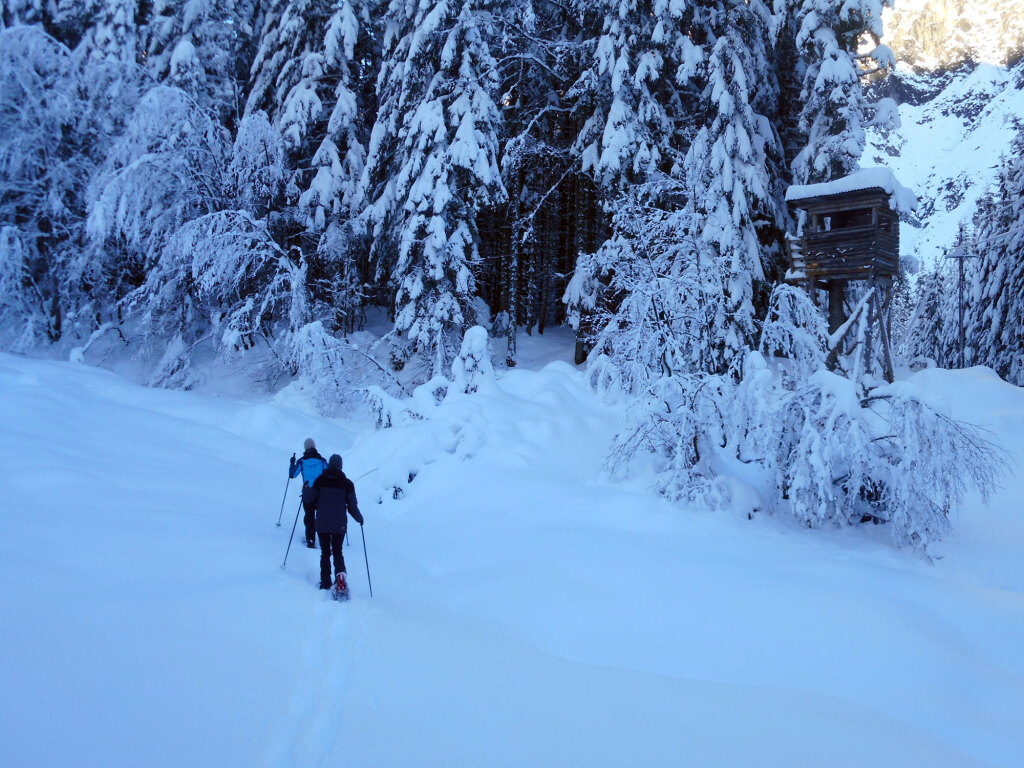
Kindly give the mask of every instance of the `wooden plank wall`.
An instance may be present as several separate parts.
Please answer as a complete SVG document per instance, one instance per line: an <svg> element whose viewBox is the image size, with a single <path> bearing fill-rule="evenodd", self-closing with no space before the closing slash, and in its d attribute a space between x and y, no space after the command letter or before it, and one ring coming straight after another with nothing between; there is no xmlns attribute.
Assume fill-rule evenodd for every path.
<svg viewBox="0 0 1024 768"><path fill-rule="evenodd" d="M865 190L840 195L795 202L794 206L806 209L817 222L825 217L848 211L877 208L876 223L821 231L806 231L800 242L802 249L798 264L793 264L806 280L860 280L875 277L895 277L899 268L899 218L889 207L888 195L880 190Z"/></svg>

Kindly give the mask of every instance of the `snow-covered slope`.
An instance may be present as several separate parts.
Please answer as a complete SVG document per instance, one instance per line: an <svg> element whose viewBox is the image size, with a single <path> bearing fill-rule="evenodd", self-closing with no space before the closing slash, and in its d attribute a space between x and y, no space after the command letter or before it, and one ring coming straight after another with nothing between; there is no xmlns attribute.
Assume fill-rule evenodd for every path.
<svg viewBox="0 0 1024 768"><path fill-rule="evenodd" d="M958 535L933 566L894 549L879 529L809 532L769 518L747 519L674 508L646 492L643 477L615 486L602 479L603 452L619 415L589 393L579 372L560 362L537 371L514 370L473 396L450 396L425 419L384 430L316 418L285 393L269 403L139 388L100 369L0 355L0 681L0 766L275 766L1020 765L1024 757L1024 583L1023 481L1015 476L989 509L973 501L957 520ZM375 597L369 597L358 527L346 551L354 599L340 606L315 589L316 553L293 547L286 570L279 569L298 500L294 483L277 529L287 458L308 434L325 452L341 451L360 492ZM1019 455L1024 454L1024 393L977 369L917 374L917 383L964 418L987 424Z"/></svg>
<svg viewBox="0 0 1024 768"><path fill-rule="evenodd" d="M986 63L952 73L915 75L905 70L897 71L889 84L899 99L900 128L891 132L871 132L862 162L866 165L884 165L894 170L898 179L917 193L920 203L915 217L906 218L900 233L902 255L912 256L926 266L941 258L954 242L961 224L969 225L980 197L992 186L999 166L1024 115L1024 61L1012 71Z"/></svg>
<svg viewBox="0 0 1024 768"><path fill-rule="evenodd" d="M942 258L953 244L961 224L969 224L981 196L993 185L999 164L1024 116L1024 61L1011 62L1024 51L1024 0L901 0L885 16L886 42L897 55L897 69L883 84L875 86L876 96L891 96L898 102L901 125L895 130L870 130L862 164L890 166L902 183L914 189L920 199L916 217L906 217L901 232L901 254L927 266Z"/></svg>

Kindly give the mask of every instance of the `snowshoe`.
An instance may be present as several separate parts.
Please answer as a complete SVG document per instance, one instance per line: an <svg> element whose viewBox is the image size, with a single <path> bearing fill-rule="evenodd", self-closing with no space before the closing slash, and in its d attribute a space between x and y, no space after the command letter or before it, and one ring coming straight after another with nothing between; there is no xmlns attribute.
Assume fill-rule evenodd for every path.
<svg viewBox="0 0 1024 768"><path fill-rule="evenodd" d="M349 599L349 591L345 573L339 573L336 578L336 582L332 591L332 597L336 600L341 601L345 601Z"/></svg>

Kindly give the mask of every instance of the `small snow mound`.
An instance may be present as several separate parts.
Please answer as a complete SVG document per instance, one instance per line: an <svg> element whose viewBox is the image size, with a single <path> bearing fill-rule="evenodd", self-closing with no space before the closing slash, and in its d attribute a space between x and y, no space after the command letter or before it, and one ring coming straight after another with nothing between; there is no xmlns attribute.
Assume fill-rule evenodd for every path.
<svg viewBox="0 0 1024 768"><path fill-rule="evenodd" d="M495 375L491 358L490 345L487 330L481 326L475 326L466 330L459 355L453 362L452 368L453 382L460 390L468 394L476 392L484 381L494 380Z"/></svg>

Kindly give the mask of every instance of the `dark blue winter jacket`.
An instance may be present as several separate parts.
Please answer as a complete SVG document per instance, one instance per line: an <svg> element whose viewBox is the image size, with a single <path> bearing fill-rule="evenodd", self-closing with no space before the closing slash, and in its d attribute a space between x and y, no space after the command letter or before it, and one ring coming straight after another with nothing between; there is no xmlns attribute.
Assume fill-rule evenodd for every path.
<svg viewBox="0 0 1024 768"><path fill-rule="evenodd" d="M315 509L315 526L318 534L332 533L337 534L345 534L347 527L347 515L351 515L360 525L365 521L358 508L354 484L342 471L340 457L336 463L332 455L332 462L324 472L314 482L311 496Z"/></svg>
<svg viewBox="0 0 1024 768"><path fill-rule="evenodd" d="M314 482L327 467L327 461L314 449L309 449L303 454L302 458L295 462L290 468L289 477L294 478L301 472L303 477L304 485L311 486Z"/></svg>

